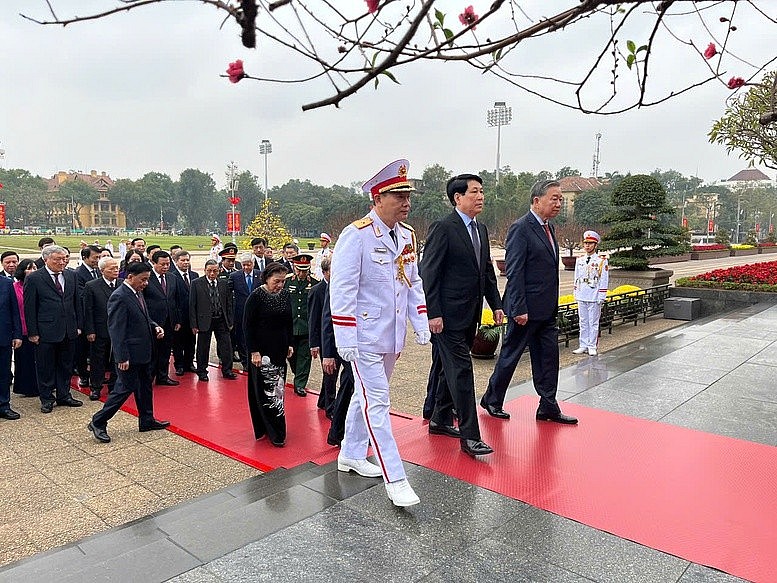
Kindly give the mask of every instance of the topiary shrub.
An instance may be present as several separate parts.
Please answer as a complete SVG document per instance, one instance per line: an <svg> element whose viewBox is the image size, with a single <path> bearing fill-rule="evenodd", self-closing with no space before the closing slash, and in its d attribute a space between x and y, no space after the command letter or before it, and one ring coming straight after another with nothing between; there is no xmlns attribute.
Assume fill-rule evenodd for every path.
<svg viewBox="0 0 777 583"><path fill-rule="evenodd" d="M669 255L678 255L690 251L690 246L682 237L682 230L678 227L660 220L661 217L673 215L675 211L667 202L666 192L662 186L655 178L645 175L635 175L623 179L615 187L612 195L613 211L606 217L604 222L611 227L609 233L603 237L599 246L600 250L614 250L609 259L610 266L633 270L643 271L649 269L649 258Z"/></svg>

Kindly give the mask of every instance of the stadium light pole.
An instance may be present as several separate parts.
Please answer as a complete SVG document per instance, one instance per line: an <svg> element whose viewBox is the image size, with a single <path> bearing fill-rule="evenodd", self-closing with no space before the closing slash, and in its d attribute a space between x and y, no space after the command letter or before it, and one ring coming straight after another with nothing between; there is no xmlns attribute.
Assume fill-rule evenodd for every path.
<svg viewBox="0 0 777 583"><path fill-rule="evenodd" d="M268 154L272 153L272 145L268 139L263 139L259 145L259 153L264 156L264 167L265 189L265 201L267 201L269 195L268 188L268 176L267 172L268 168Z"/></svg>
<svg viewBox="0 0 777 583"><path fill-rule="evenodd" d="M499 183L500 165L501 128L502 127L510 124L512 117L512 108L506 106L506 102L495 102L493 108L487 110L487 122L490 127L496 126L498 130L497 139L496 164L496 182Z"/></svg>

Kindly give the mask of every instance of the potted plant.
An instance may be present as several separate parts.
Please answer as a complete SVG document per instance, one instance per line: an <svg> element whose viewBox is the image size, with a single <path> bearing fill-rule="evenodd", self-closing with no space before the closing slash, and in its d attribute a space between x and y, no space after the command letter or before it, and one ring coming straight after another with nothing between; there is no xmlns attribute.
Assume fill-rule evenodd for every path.
<svg viewBox="0 0 777 583"><path fill-rule="evenodd" d="M473 358L489 359L494 357L501 335L505 328L506 324L497 325L494 319L493 312L487 308L483 308L481 315L481 321L479 325L470 351Z"/></svg>
<svg viewBox="0 0 777 583"><path fill-rule="evenodd" d="M564 249L566 253L561 255L561 260L566 271L574 271L576 260L575 251L582 248L581 244L582 234L585 229L579 224L573 222L569 222L557 226L555 232L560 249Z"/></svg>
<svg viewBox="0 0 777 583"><path fill-rule="evenodd" d="M567 251L567 255L562 255L561 259L566 271L574 271L577 258L574 255L574 251L580 249L580 245L578 241L565 237L560 241L561 247Z"/></svg>

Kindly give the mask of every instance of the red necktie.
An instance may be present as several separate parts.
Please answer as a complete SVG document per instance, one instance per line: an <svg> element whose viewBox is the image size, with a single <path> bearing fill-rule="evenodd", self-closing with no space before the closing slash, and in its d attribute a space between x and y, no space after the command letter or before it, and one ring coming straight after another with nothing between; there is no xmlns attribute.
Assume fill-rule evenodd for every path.
<svg viewBox="0 0 777 583"><path fill-rule="evenodd" d="M549 226L547 222L546 221L543 225L546 234L551 246L555 254L555 246Z"/></svg>
<svg viewBox="0 0 777 583"><path fill-rule="evenodd" d="M163 273L160 277L161 286L163 290L163 292L166 296L167 290L167 288L164 274Z"/></svg>

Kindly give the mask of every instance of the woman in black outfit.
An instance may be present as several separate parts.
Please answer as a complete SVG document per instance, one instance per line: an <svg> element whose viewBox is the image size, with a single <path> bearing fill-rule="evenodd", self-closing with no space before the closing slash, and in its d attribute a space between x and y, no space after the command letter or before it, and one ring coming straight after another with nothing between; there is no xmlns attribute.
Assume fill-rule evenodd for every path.
<svg viewBox="0 0 777 583"><path fill-rule="evenodd" d="M285 444L286 427L283 400L286 377L286 359L291 357L293 351L291 346L293 338L291 304L288 292L282 288L288 270L280 263L269 263L262 273L263 284L255 289L247 299L244 312L244 325L246 348L251 360L251 365L248 370L248 401L256 440L267 435L273 445L281 447Z"/></svg>

